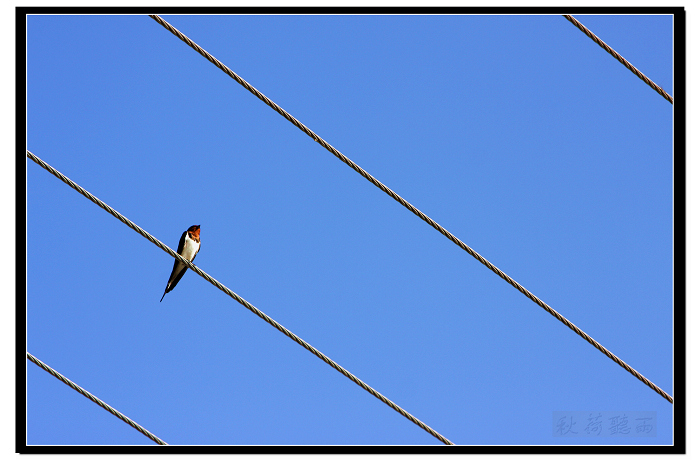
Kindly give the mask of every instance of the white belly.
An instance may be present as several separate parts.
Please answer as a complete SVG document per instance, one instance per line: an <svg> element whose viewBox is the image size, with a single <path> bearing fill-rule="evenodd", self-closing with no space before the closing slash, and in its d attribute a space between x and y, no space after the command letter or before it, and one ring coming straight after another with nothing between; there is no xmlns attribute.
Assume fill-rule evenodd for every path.
<svg viewBox="0 0 700 467"><path fill-rule="evenodd" d="M187 260L191 261L195 255L198 251L200 244L193 240L187 235L185 239L183 251L181 254Z"/></svg>

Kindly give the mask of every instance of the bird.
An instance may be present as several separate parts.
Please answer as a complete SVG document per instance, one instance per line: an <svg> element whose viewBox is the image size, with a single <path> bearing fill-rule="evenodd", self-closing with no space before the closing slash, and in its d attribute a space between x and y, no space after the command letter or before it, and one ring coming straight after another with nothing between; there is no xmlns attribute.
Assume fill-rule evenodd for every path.
<svg viewBox="0 0 700 467"><path fill-rule="evenodd" d="M182 235L179 242L177 253L189 261L193 262L200 248L200 225L193 225L186 230ZM188 268L180 260L176 259L170 276L163 295L160 301L162 301L165 295L174 289Z"/></svg>

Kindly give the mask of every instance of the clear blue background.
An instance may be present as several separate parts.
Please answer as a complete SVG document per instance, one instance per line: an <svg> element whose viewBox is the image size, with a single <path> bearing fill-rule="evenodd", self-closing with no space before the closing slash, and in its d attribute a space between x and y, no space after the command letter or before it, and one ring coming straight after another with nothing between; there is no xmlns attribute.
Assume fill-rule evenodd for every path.
<svg viewBox="0 0 700 467"><path fill-rule="evenodd" d="M187 226L201 224L202 247L195 264L456 444L673 444L673 406L411 213L377 189L147 16L30 16L27 21L28 149L174 249ZM162 16L367 171L408 200L673 396L672 260L673 106L560 16ZM435 439L190 271L159 304L174 259L27 159L27 351L171 444L441 444ZM150 440L27 361L27 444L153 444ZM672 16L581 16L577 18L673 96ZM657 411L657 438L553 438L553 411Z"/></svg>

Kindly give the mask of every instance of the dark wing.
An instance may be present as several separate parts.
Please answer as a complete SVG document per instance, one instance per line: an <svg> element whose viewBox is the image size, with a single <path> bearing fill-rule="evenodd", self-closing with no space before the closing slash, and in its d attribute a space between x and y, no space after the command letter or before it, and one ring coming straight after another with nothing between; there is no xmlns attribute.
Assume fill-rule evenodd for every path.
<svg viewBox="0 0 700 467"><path fill-rule="evenodd" d="M185 231L182 235L179 242L177 252L180 253L182 252L184 248L185 240L188 234L188 231Z"/></svg>
<svg viewBox="0 0 700 467"><path fill-rule="evenodd" d="M175 278L171 280L168 284L169 288L168 286L169 291L173 290L175 287L179 282L188 268L187 267L183 267L175 277Z"/></svg>

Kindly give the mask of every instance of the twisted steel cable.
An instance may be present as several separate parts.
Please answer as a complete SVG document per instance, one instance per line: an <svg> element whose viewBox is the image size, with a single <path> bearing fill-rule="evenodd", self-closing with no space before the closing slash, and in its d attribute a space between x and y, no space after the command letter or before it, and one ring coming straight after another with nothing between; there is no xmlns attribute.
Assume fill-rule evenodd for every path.
<svg viewBox="0 0 700 467"><path fill-rule="evenodd" d="M623 57L599 38L571 15L563 15L564 17L610 54L626 67L628 69L641 79L658 93L671 103L673 104L673 97L671 96L659 86L646 76Z"/></svg>
<svg viewBox="0 0 700 467"><path fill-rule="evenodd" d="M199 53L208 60L310 137L335 156L377 187L450 240L508 283L522 293L612 360L670 402L673 403L673 398L652 382L631 367L572 323L491 263L455 236L352 161L264 95L218 60L211 55L167 22L157 15L148 15L153 19Z"/></svg>
<svg viewBox="0 0 700 467"><path fill-rule="evenodd" d="M34 363L41 368L95 403L117 417L137 430L158 444L162 445L166 445L168 444L135 422L84 389L71 381L29 353L27 351L27 359Z"/></svg>
<svg viewBox="0 0 700 467"><path fill-rule="evenodd" d="M65 183L93 202L170 255L184 264L200 276L265 321L319 358L384 403L409 420L445 444L454 446L452 442L378 392L328 357L245 300L200 269L131 221L84 189L28 150L26 156L32 160Z"/></svg>

